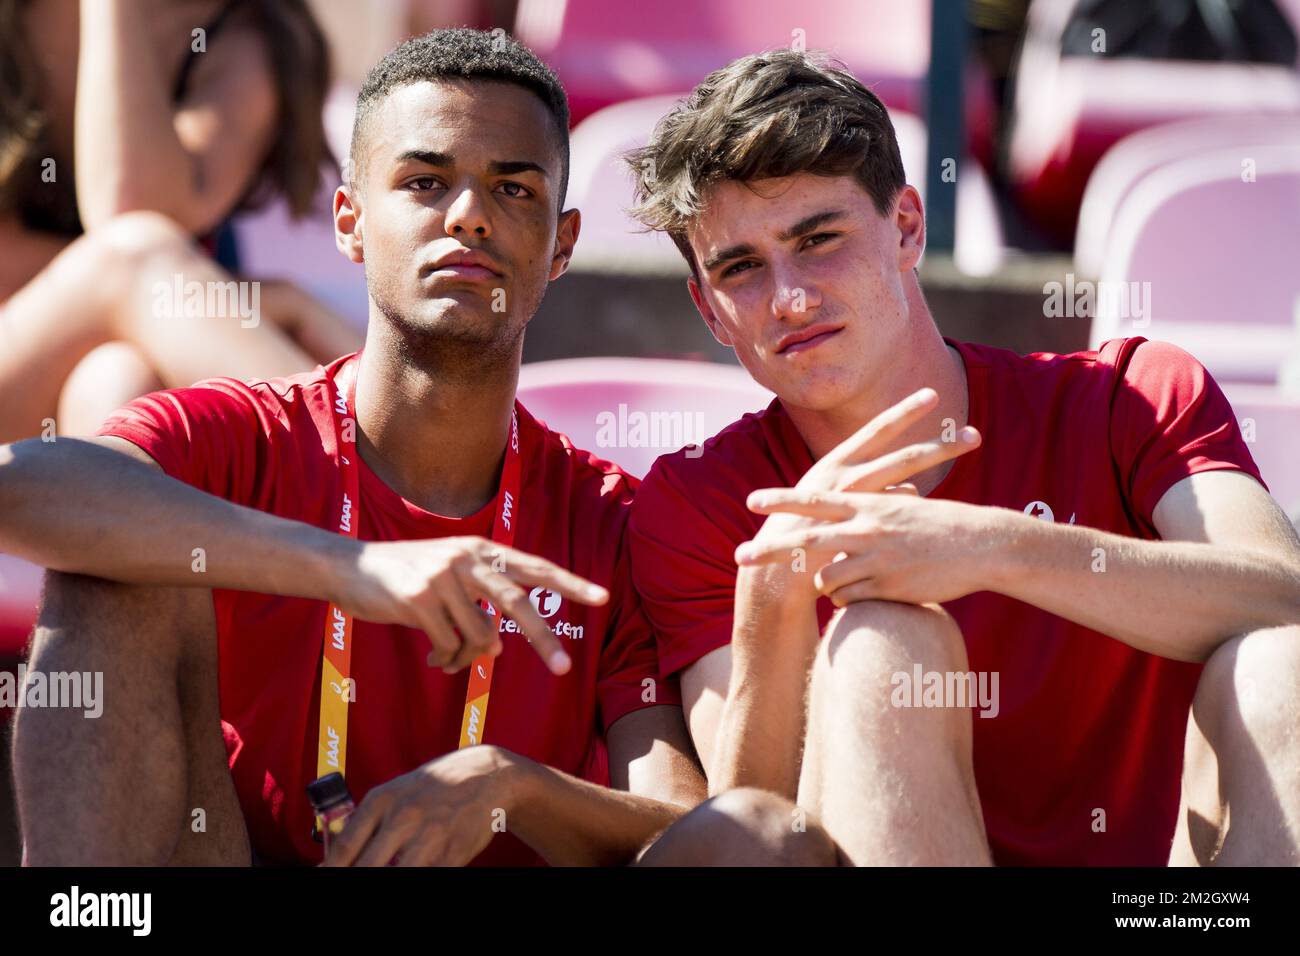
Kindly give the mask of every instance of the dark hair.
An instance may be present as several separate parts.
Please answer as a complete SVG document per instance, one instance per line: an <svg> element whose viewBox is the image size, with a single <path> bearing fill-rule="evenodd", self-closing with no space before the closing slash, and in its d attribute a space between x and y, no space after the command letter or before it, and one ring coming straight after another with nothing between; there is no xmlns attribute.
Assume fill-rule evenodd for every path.
<svg viewBox="0 0 1300 956"><path fill-rule="evenodd" d="M296 217L310 212L321 182L322 166L328 163L337 170L337 163L328 146L323 121L324 104L330 85L330 61L327 41L304 0L248 0L252 19L266 39L278 97L278 133L259 173L240 208L252 209L281 194Z"/></svg>
<svg viewBox="0 0 1300 956"><path fill-rule="evenodd" d="M322 112L331 76L326 40L303 0L228 0L217 19L244 17L264 38L273 74L278 104L277 135L245 194L232 212L255 208L277 196L283 196L295 217L311 212L324 164L335 164L325 137ZM70 235L81 233L72 176L61 179L62 189L32 189L29 185L39 181L42 160L50 155L48 119L42 99L42 76L22 20L31 0L0 0L0 213L16 213L29 228Z"/></svg>
<svg viewBox="0 0 1300 956"><path fill-rule="evenodd" d="M668 232L694 271L696 267L686 234L691 221L701 213L708 186L727 179L744 182L805 172L825 176L854 175L881 215L887 214L906 179L893 126L881 101L839 63L822 54L777 50L743 57L708 75L694 91L658 123L648 145L625 156L635 175L635 207L631 214L648 228Z"/></svg>
<svg viewBox="0 0 1300 956"><path fill-rule="evenodd" d="M490 80L514 84L532 92L542 100L552 117L561 154L561 178L558 199L561 209L567 189L569 162L568 130L570 117L567 97L556 75L530 50L499 30L489 32L465 28L439 30L406 40L391 51L369 72L358 95L351 144L351 165L355 176L364 147L369 120L384 98L398 88L414 83L452 78Z"/></svg>
<svg viewBox="0 0 1300 956"><path fill-rule="evenodd" d="M0 0L0 212L9 213L17 203L5 187L20 168L27 164L44 125L39 103L40 68L28 44L21 22L22 10L20 0Z"/></svg>

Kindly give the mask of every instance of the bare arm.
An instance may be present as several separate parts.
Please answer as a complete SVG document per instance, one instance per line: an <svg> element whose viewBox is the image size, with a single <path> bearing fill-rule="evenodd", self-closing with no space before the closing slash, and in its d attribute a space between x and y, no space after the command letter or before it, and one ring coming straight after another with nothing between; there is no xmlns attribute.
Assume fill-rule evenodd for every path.
<svg viewBox="0 0 1300 956"><path fill-rule="evenodd" d="M119 438L62 439L49 443L34 439L0 448L0 549L53 570L81 573L127 583L251 590L314 598L329 598L327 562L349 546L346 539L323 530L242 507L170 478L139 447Z"/></svg>
<svg viewBox="0 0 1300 956"><path fill-rule="evenodd" d="M1152 514L1163 541L1145 541L1079 527L1038 521L1021 515L1001 560L989 573L1002 582L996 590L1160 656L1191 661L1204 660L1222 641L1251 630L1300 622L1300 541L1280 508L1256 481L1240 472L1216 471L1191 476L1170 488Z"/></svg>
<svg viewBox="0 0 1300 956"><path fill-rule="evenodd" d="M476 602L486 600L517 622L535 651L556 674L567 672L570 661L559 640L529 602L527 588L542 584L583 604L598 605L608 600L608 591L541 558L476 537L366 543L229 502L164 475L139 448L118 438L89 440L61 439L50 444L36 439L0 447L0 548L49 568L137 584L223 588L333 601L362 620L406 625L424 631L432 644L429 663L457 672L482 653L500 653L500 639Z"/></svg>
<svg viewBox="0 0 1300 956"><path fill-rule="evenodd" d="M199 58L183 103L171 102L170 61L160 58L150 35L148 16L155 4L126 0L82 0L80 7L80 45L75 114L75 173L79 208L86 230L93 230L120 212L151 210L166 214L191 233L199 236L216 226L238 202L275 136L276 100L267 52L256 33L232 23Z"/></svg>
<svg viewBox="0 0 1300 956"><path fill-rule="evenodd" d="M1239 473L1220 471L1192 475L1170 488L1153 511L1154 524L1166 540L1148 541L1079 526L1041 521L1012 510L949 501L853 493L823 493L816 502L796 490L771 490L755 494L757 510L820 517L824 524L746 546L742 563L778 560L794 546L817 554L819 588L839 605L877 598L917 604L947 601L983 589L1005 594L1154 654L1183 661L1203 661L1224 640L1256 629L1300 622L1300 543L1281 509L1253 479ZM838 552L847 552L847 560L829 563Z"/></svg>
<svg viewBox="0 0 1300 956"><path fill-rule="evenodd" d="M692 741L708 779L714 779L713 764L717 747L717 737L728 692L733 658L731 646L727 644L710 652L682 671L680 677L683 708Z"/></svg>
<svg viewBox="0 0 1300 956"><path fill-rule="evenodd" d="M694 759L680 707L659 705L628 714L611 725L607 738L612 789L570 777L544 765L530 762L521 777L514 832L553 865L617 865L630 863L647 843L705 797L704 777Z"/></svg>
<svg viewBox="0 0 1300 956"><path fill-rule="evenodd" d="M741 786L761 787L793 799L797 789L804 731L807 677L820 635L815 607L816 592L811 590L811 577L778 565L745 569L738 575L732 643L697 661L683 676L684 703L689 707L690 725L707 770L710 796Z"/></svg>

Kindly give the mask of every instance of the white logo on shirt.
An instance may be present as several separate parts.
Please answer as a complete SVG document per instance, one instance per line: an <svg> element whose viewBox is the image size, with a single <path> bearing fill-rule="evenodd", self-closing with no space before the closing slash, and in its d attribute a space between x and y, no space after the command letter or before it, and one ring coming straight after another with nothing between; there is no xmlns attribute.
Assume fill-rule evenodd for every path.
<svg viewBox="0 0 1300 956"><path fill-rule="evenodd" d="M1054 521L1054 514L1050 506L1044 502L1035 500L1025 506L1024 513L1032 517L1038 518L1045 521Z"/></svg>
<svg viewBox="0 0 1300 956"><path fill-rule="evenodd" d="M543 619L554 618L561 608L562 600L561 594L540 585L531 591L529 597L534 608ZM574 624L565 620L557 620L552 623L548 621L553 633L561 637L565 637L575 640L583 640L586 626ZM504 616L500 618L499 633L522 633L517 622Z"/></svg>
<svg viewBox="0 0 1300 956"><path fill-rule="evenodd" d="M1054 512L1051 507L1046 503L1040 500L1035 500L1027 504L1023 510L1025 514L1038 519L1050 522L1055 522ZM1076 519L1076 513L1072 513L1067 523L1074 524Z"/></svg>
<svg viewBox="0 0 1300 956"><path fill-rule="evenodd" d="M543 618L549 618L558 612L561 604L561 594L543 587L537 587L530 592L530 600L534 607Z"/></svg>

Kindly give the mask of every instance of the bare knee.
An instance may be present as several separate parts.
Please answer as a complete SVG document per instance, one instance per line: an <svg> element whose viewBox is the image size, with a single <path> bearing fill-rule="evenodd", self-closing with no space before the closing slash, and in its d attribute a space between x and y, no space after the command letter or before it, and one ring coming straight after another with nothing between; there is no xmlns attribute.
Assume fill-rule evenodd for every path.
<svg viewBox="0 0 1300 956"><path fill-rule="evenodd" d="M868 686L888 686L901 667L910 670L916 663L929 672L965 672L968 666L964 640L959 627L947 612L937 606L921 606L881 601L864 601L849 605L838 612L828 626L814 664L814 679L857 692Z"/></svg>
<svg viewBox="0 0 1300 956"><path fill-rule="evenodd" d="M1225 642L1210 655L1199 681L1193 707L1196 721L1209 742L1217 748L1245 736L1266 755L1300 748L1297 730L1300 725L1300 704L1295 689L1300 686L1300 624L1252 631Z"/></svg>
<svg viewBox="0 0 1300 956"><path fill-rule="evenodd" d="M63 285L81 290L87 298L86 307L107 309L111 317L145 302L155 280L177 271L186 259L196 255L192 237L171 220L158 213L141 211L120 215L71 243L55 260L53 276ZM121 329L113 329L110 337L124 338Z"/></svg>
<svg viewBox="0 0 1300 956"><path fill-rule="evenodd" d="M78 364L64 384L59 400L58 419L63 432L70 435L92 435L110 414L132 399L165 387L140 350L124 342L110 342L91 351Z"/></svg>
<svg viewBox="0 0 1300 956"><path fill-rule="evenodd" d="M119 263L134 264L144 263L161 254L171 254L179 250L190 250L193 246L193 238L173 220L161 213L150 211L134 211L115 216L88 236L100 249L113 256Z"/></svg>
<svg viewBox="0 0 1300 956"><path fill-rule="evenodd" d="M703 803L670 827L642 857L640 865L715 866L831 866L838 863L838 853L834 842L822 827L788 799L768 791L747 787L730 790Z"/></svg>
<svg viewBox="0 0 1300 956"><path fill-rule="evenodd" d="M48 573L32 651L31 672L93 675L98 713L85 714L64 706L20 707L14 726L15 783L25 844L33 865L81 863L162 863L174 854L188 793L192 791L194 757L202 752L214 766L225 760L217 729L214 629L209 590L130 586L81 575ZM192 689L205 682L212 689L202 701ZM202 749L195 743L204 729L212 739ZM99 799L88 803L82 797L94 787ZM240 833L225 841L238 852ZM208 656L196 667L196 656ZM186 705L187 694L198 702Z"/></svg>
<svg viewBox="0 0 1300 956"><path fill-rule="evenodd" d="M30 653L32 669L103 671L106 682L144 691L153 686L173 688L182 666L197 655L215 658L215 622L209 589L141 586L115 582L84 575L50 571L46 576Z"/></svg>
<svg viewBox="0 0 1300 956"><path fill-rule="evenodd" d="M159 213L148 211L126 213L115 217L94 231L83 235L69 245L57 260L64 271L78 271L94 283L86 286L87 291L103 288L128 277L133 270L161 256L193 249L193 239L171 219Z"/></svg>
<svg viewBox="0 0 1300 956"><path fill-rule="evenodd" d="M150 632L175 634L171 628L163 626L181 613L186 601L180 590L129 585L84 575L51 571L46 573L31 654L35 665L37 655L76 650L89 654L98 650L127 652L132 639ZM165 646L155 641L155 650L161 656L165 651Z"/></svg>

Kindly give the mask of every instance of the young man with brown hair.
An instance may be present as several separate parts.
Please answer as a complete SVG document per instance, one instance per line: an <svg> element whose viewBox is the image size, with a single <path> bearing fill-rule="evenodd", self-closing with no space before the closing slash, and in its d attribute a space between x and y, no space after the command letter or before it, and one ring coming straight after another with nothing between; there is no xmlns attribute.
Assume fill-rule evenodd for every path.
<svg viewBox="0 0 1300 956"><path fill-rule="evenodd" d="M663 456L642 484L630 524L634 580L656 631L663 670L680 675L689 727L716 797L678 823L647 853L647 862L849 861L860 864L1039 864L1300 863L1300 542L1262 483L1222 391L1196 360L1173 346L1137 339L1110 341L1094 353L1025 355L941 337L915 273L926 239L921 198L905 179L891 123L883 105L850 74L810 54L781 51L746 57L710 75L633 156L641 221L672 236L690 264L689 293L712 333L777 400L706 441L702 454ZM800 826L805 809L822 822L838 851L815 824Z"/></svg>

